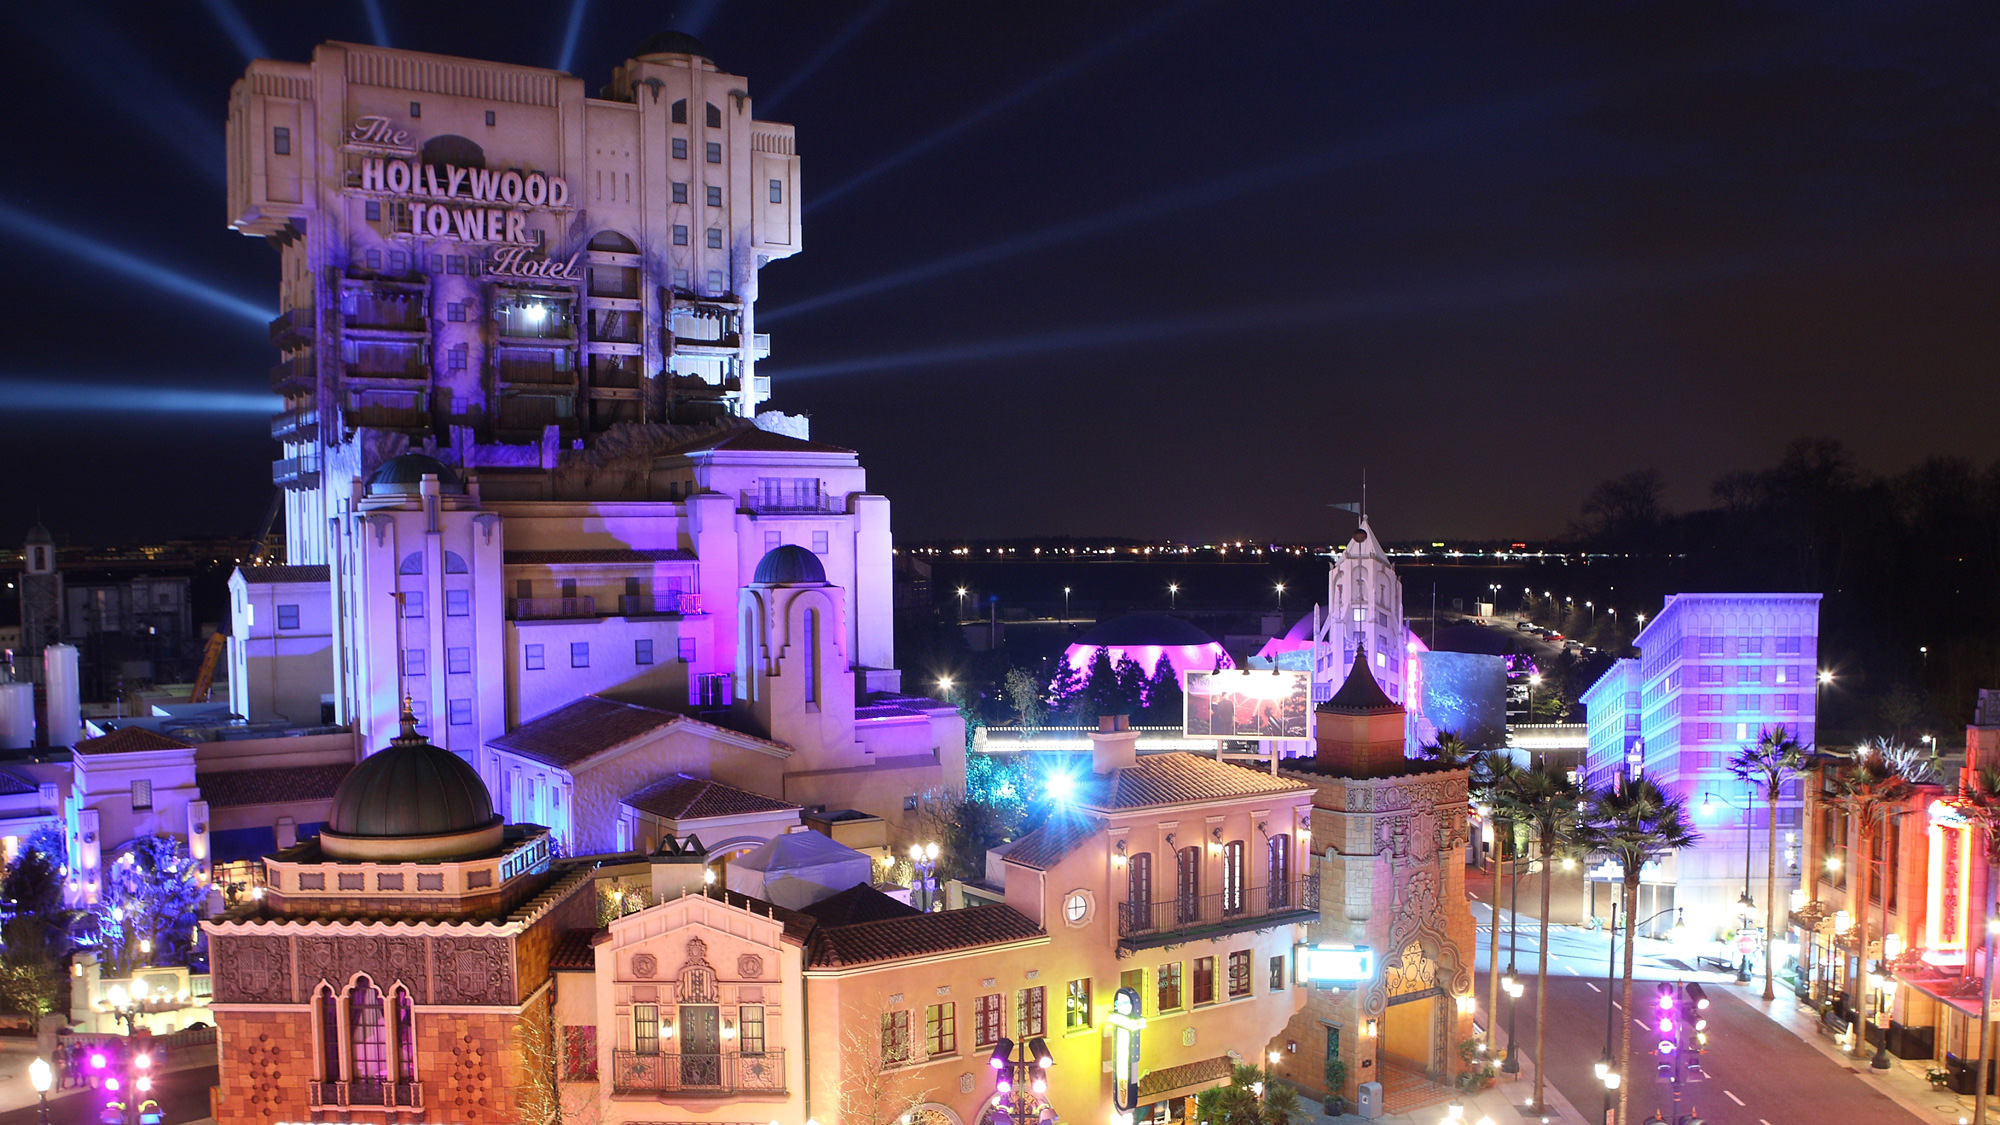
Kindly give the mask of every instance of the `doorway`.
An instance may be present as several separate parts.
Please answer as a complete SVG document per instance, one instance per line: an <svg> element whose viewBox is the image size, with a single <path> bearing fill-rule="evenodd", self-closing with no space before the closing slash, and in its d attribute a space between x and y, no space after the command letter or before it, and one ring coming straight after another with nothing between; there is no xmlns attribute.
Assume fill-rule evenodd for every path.
<svg viewBox="0 0 2000 1125"><path fill-rule="evenodd" d="M683 1087L715 1087L721 1085L721 1070L719 1024L719 1008L709 1005L682 1005L680 1009L682 1043L681 1064L681 1083Z"/></svg>
<svg viewBox="0 0 2000 1125"><path fill-rule="evenodd" d="M1384 1014L1381 1042L1382 1066L1435 1078L1443 1074L1436 1030L1438 1006L1442 999L1435 989L1390 999Z"/></svg>

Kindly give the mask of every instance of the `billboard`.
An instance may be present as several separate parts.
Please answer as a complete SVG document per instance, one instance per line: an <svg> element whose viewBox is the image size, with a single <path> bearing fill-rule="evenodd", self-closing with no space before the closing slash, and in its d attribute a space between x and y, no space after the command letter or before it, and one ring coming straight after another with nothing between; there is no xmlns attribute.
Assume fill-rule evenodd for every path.
<svg viewBox="0 0 2000 1125"><path fill-rule="evenodd" d="M1324 985L1353 984L1374 979L1376 966L1375 957L1371 947L1298 945L1296 949L1295 963L1297 984Z"/></svg>
<svg viewBox="0 0 2000 1125"><path fill-rule="evenodd" d="M1309 673L1302 670L1225 670L1186 672L1184 734L1190 738L1258 740L1305 739L1310 737L1309 717L1311 712Z"/></svg>

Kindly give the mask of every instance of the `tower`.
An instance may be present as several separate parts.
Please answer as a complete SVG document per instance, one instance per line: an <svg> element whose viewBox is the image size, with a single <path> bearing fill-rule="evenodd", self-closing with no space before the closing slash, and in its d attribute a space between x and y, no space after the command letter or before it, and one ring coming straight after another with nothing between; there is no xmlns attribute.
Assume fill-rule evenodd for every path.
<svg viewBox="0 0 2000 1125"><path fill-rule="evenodd" d="M754 328L759 269L800 249L799 164L791 126L753 120L748 80L722 71L694 37L666 32L642 43L595 98L564 72L346 43L323 43L307 63L256 60L232 90L228 133L230 226L277 248L282 264L271 387L284 401L272 431L283 447L272 478L285 492L287 563L326 564L333 552L329 529L356 482L405 449L421 448L461 471L489 465L554 471L619 429L753 417L770 388L754 371L769 344Z"/></svg>
<svg viewBox="0 0 2000 1125"><path fill-rule="evenodd" d="M53 535L39 521L25 536L23 548L23 563L19 600L23 650L15 655L16 674L32 679L40 679L41 653L46 646L60 642L63 595L62 577L56 566L56 550Z"/></svg>
<svg viewBox="0 0 2000 1125"><path fill-rule="evenodd" d="M1407 705L1408 666L1402 585L1393 565L1363 513L1349 541L1329 569L1326 611L1315 613L1313 665L1314 698L1321 701L1329 697L1361 649L1370 653L1370 672L1391 700Z"/></svg>
<svg viewBox="0 0 2000 1125"><path fill-rule="evenodd" d="M792 762L789 773L866 765L855 737L855 676L846 658L845 592L829 583L818 555L797 545L782 545L767 553L757 566L751 582L738 592L737 706L747 714L753 727L805 756Z"/></svg>

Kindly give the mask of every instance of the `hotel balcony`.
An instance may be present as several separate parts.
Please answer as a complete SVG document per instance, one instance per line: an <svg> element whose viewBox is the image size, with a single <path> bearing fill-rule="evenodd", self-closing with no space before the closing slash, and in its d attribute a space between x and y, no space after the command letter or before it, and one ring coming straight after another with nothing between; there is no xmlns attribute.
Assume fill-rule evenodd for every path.
<svg viewBox="0 0 2000 1125"><path fill-rule="evenodd" d="M1319 887L1317 875L1308 875L1284 882L1207 895L1178 896L1160 901L1119 904L1118 931L1120 950L1131 951L1315 920L1319 909Z"/></svg>
<svg viewBox="0 0 2000 1125"><path fill-rule="evenodd" d="M309 351L304 354L280 361L269 369L269 380L271 392L281 395L309 393L315 389L317 380L317 363L313 353Z"/></svg>
<svg viewBox="0 0 2000 1125"><path fill-rule="evenodd" d="M550 598L515 598L510 600L512 610L510 617L515 620L593 618L598 616L595 605L595 598L591 596Z"/></svg>
<svg viewBox="0 0 2000 1125"><path fill-rule="evenodd" d="M310 1107L315 1110L367 1107L397 1111L421 1112L424 1108L422 1083L370 1081L334 1082L311 1081L310 1086Z"/></svg>
<svg viewBox="0 0 2000 1125"><path fill-rule="evenodd" d="M320 463L317 451L308 455L274 461L272 467L272 480L275 485L290 490L303 490L317 487L320 481Z"/></svg>
<svg viewBox="0 0 2000 1125"><path fill-rule="evenodd" d="M787 1094L786 1079L782 1049L754 1055L741 1053L693 1054L616 1050L613 1054L613 1094L673 1093L682 1095Z"/></svg>
<svg viewBox="0 0 2000 1125"><path fill-rule="evenodd" d="M624 617L670 616L700 615L703 611L700 593L688 592L670 592L654 595L620 595L619 612Z"/></svg>
<svg viewBox="0 0 2000 1125"><path fill-rule="evenodd" d="M846 514L845 498L828 493L809 493L801 494L786 490L776 494L769 494L758 491L745 491L740 494L740 510L756 514Z"/></svg>
<svg viewBox="0 0 2000 1125"><path fill-rule="evenodd" d="M318 420L316 408L306 407L280 413L272 418L271 433L274 440L285 442L300 442L312 440L318 433Z"/></svg>
<svg viewBox="0 0 2000 1125"><path fill-rule="evenodd" d="M314 335L316 319L312 308L295 308L280 314L269 323L269 335L272 345L281 350L287 350L311 343Z"/></svg>

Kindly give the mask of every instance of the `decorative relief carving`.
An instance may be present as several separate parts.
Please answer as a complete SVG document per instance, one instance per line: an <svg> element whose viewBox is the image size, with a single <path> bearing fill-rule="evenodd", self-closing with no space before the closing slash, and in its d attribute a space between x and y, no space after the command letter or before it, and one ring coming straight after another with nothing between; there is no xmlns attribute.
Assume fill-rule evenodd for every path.
<svg viewBox="0 0 2000 1125"><path fill-rule="evenodd" d="M1431 959L1425 956L1419 943L1412 942L1403 948L1400 957L1385 968L1385 992L1388 997L1395 997L1436 988L1437 966Z"/></svg>
<svg viewBox="0 0 2000 1125"><path fill-rule="evenodd" d="M712 1004L720 1002L717 974L706 958L707 946L699 937L689 939L685 946L686 958L678 974L678 1003Z"/></svg>
<svg viewBox="0 0 2000 1125"><path fill-rule="evenodd" d="M282 936L242 935L213 938L212 959L217 969L213 984L216 1000L221 1002L258 1003L288 1002L292 1000L288 940Z"/></svg>
<svg viewBox="0 0 2000 1125"><path fill-rule="evenodd" d="M399 982L407 986L419 1003L430 1001L429 967L424 938L413 936L358 935L298 938L298 996L308 996L322 982L343 990L356 975L366 974L378 988L387 991Z"/></svg>
<svg viewBox="0 0 2000 1125"><path fill-rule="evenodd" d="M738 957L737 971L740 978L747 979L761 979L764 968L762 956L755 954L743 954Z"/></svg>
<svg viewBox="0 0 2000 1125"><path fill-rule="evenodd" d="M657 959L654 955L647 953L640 953L634 955L631 960L631 972L634 977L640 979L653 979L658 973Z"/></svg>
<svg viewBox="0 0 2000 1125"><path fill-rule="evenodd" d="M513 974L511 953L507 939L499 938L450 936L433 939L437 976L433 989L433 1003L509 1005L514 1002Z"/></svg>

